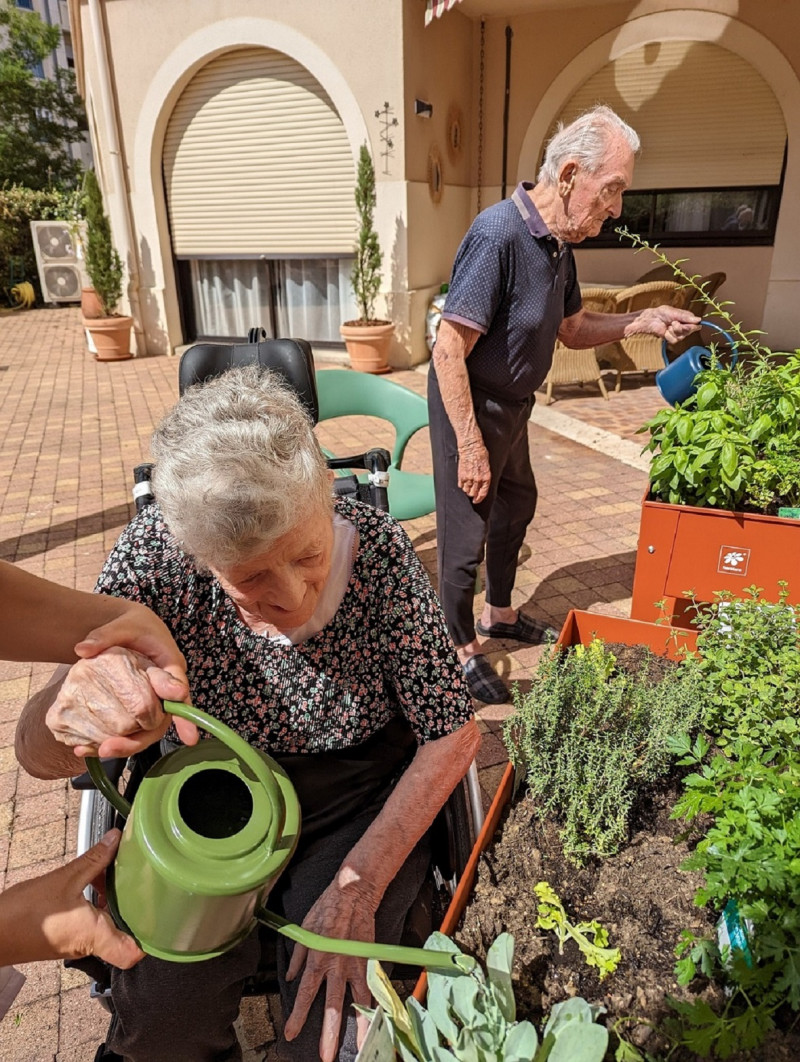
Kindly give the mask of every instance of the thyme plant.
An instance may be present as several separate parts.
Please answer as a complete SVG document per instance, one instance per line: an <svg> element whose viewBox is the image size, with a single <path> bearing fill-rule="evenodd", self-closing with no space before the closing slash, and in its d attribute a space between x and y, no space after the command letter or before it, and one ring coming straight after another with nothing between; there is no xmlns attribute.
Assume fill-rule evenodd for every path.
<svg viewBox="0 0 800 1062"><path fill-rule="evenodd" d="M646 658L634 675L617 669L615 656L597 638L588 646L572 646L541 658L530 692L523 695L514 690L515 714L504 723L504 738L512 764L523 767L533 805L541 819L552 817L560 824L565 855L578 865L591 856L607 857L616 853L628 837L631 809L642 790L669 771L674 759L669 750L669 739L677 733L695 730L700 718L697 665L691 657L669 669L657 684L649 678L650 658Z"/></svg>

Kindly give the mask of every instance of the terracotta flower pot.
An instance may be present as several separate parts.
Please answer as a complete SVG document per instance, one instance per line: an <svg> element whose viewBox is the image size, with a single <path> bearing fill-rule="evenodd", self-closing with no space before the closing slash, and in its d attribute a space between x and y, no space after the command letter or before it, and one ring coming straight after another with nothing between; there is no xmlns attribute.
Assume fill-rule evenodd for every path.
<svg viewBox="0 0 800 1062"><path fill-rule="evenodd" d="M643 501L634 579L631 617L640 620L654 620L664 613L655 603L664 601L664 612L675 626L689 627L694 611L684 594L690 590L699 602L713 603L715 592L725 590L739 596L751 584L761 587L766 600L778 601L780 580L788 583L788 603L800 603L800 520L757 514L671 504L649 499L649 487Z"/></svg>
<svg viewBox="0 0 800 1062"><path fill-rule="evenodd" d="M133 323L133 317L118 315L110 317L102 317L98 319L84 319L83 324L89 338L89 349L94 352L97 361L113 361L126 360L132 357L131 350L131 331Z"/></svg>
<svg viewBox="0 0 800 1062"><path fill-rule="evenodd" d="M648 646L653 653L674 660L680 659L682 649L696 649L696 636L695 632L659 624L606 616L578 610L570 610L556 643L561 646L588 645L596 636L607 642ZM506 805L510 803L514 786L514 767L508 763L471 854L439 931L452 937L460 922L474 888L480 857L491 843ZM418 1001L424 1003L427 989L427 978L424 972L417 983L413 994Z"/></svg>
<svg viewBox="0 0 800 1062"><path fill-rule="evenodd" d="M372 322L363 324L353 321L340 325L340 331L345 343L353 369L372 374L384 374L392 371L388 361L388 352L394 328L391 322Z"/></svg>
<svg viewBox="0 0 800 1062"><path fill-rule="evenodd" d="M81 288L81 311L84 319L98 319L104 316L103 304L94 288Z"/></svg>

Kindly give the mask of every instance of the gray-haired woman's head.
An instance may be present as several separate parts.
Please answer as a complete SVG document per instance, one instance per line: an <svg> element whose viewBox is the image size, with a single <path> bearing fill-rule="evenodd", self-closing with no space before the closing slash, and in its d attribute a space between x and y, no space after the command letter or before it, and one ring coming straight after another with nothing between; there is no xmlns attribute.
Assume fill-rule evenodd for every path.
<svg viewBox="0 0 800 1062"><path fill-rule="evenodd" d="M635 154L640 149L640 139L637 133L610 108L605 105L598 105L582 114L568 125L559 124L555 133L547 145L544 158L537 180L546 185L556 185L564 162L575 160L592 174L599 169L608 152L611 141L616 138L622 138Z"/></svg>
<svg viewBox="0 0 800 1062"><path fill-rule="evenodd" d="M332 490L326 460L313 433L312 423L300 400L278 374L253 367L229 370L220 376L188 389L159 425L152 439L154 493L171 532L202 565L217 568L240 562L263 551L322 506L332 510Z"/></svg>

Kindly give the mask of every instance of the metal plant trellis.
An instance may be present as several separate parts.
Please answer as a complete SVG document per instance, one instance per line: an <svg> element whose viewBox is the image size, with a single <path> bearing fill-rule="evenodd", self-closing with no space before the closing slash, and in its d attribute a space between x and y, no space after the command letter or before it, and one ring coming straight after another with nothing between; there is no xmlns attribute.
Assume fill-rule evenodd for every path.
<svg viewBox="0 0 800 1062"><path fill-rule="evenodd" d="M391 113L393 109L386 101L382 108L375 111L375 117L379 119L381 124L380 135L382 146L380 154L384 161L383 174L389 175L389 160L393 155L394 142L391 136L391 129L399 125L397 117L393 117Z"/></svg>

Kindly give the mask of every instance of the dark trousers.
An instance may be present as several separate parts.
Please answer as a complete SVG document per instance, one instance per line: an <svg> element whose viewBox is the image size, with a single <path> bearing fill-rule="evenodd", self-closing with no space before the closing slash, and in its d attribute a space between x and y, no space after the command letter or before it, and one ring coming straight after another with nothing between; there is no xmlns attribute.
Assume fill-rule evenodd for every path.
<svg viewBox="0 0 800 1062"><path fill-rule="evenodd" d="M473 603L477 570L485 551L486 567L486 602L498 607L510 606L519 552L536 509L537 489L529 457L528 423L534 400L533 396L518 403L504 401L473 388L472 395L476 419L489 455L491 483L487 497L476 506L458 485L458 457L456 437L442 402L437 377L432 367L429 373L428 399L436 501L439 594L450 633L457 646L465 645L475 638Z"/></svg>
<svg viewBox="0 0 800 1062"><path fill-rule="evenodd" d="M244 981L257 970L260 953L257 930L240 945L217 958L197 963L173 963L147 957L129 971L114 970L112 993L116 1010L106 1044L129 1062L232 1062L241 1058L233 1026L238 1013ZM268 901L267 906L298 925L333 878L345 856L373 820L376 812L369 810L326 837L317 839L298 852L282 875ZM398 943L407 912L418 895L430 861L429 841L424 837L388 889L376 915L376 941ZM311 1062L318 1058L325 999L324 983L299 1036L289 1043L280 1036L277 1057L294 1062ZM284 1020L290 1015L300 978L287 984L285 974L294 944L282 937L278 940L277 961ZM339 1062L352 1062L356 1056L356 1022L350 994L345 997L344 1016L340 1038Z"/></svg>

